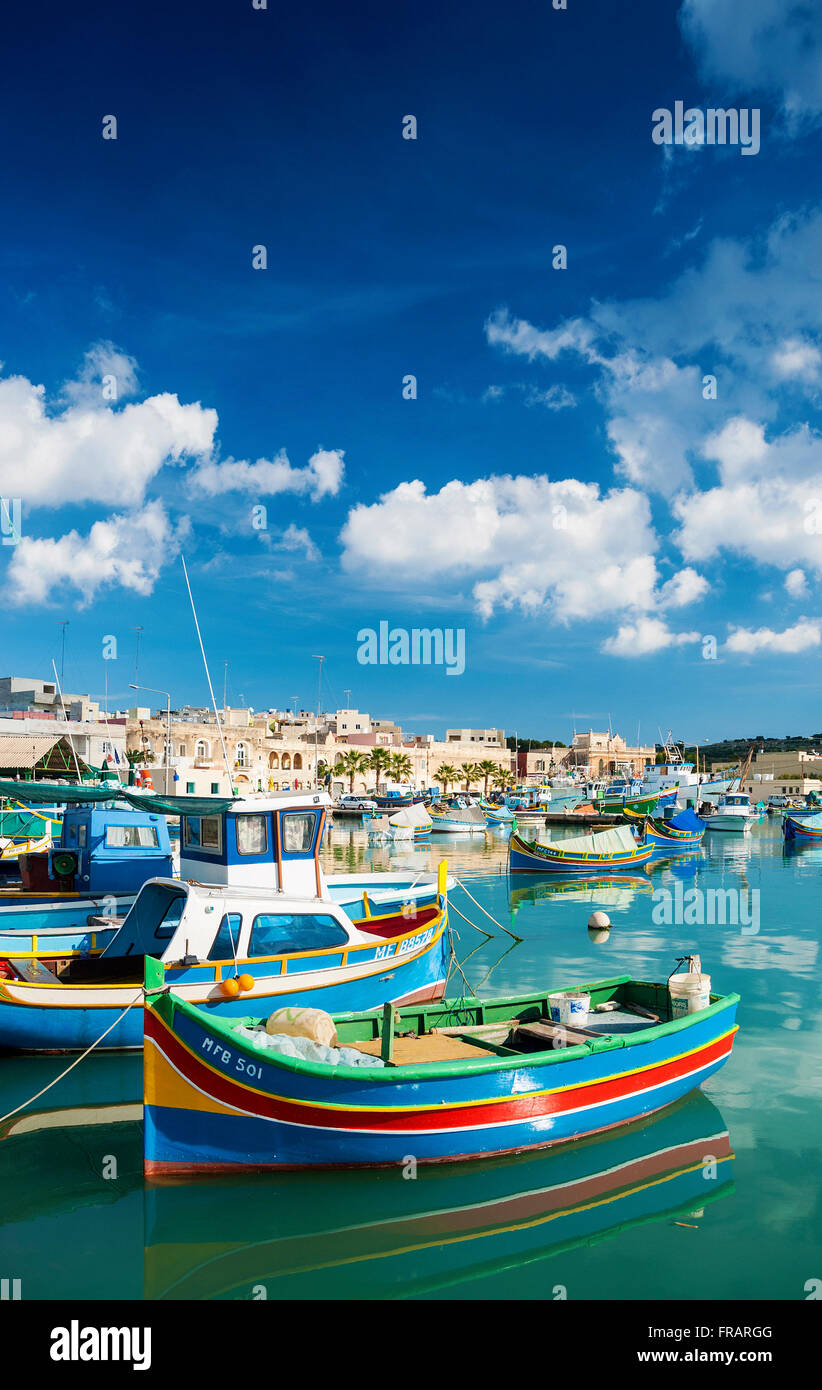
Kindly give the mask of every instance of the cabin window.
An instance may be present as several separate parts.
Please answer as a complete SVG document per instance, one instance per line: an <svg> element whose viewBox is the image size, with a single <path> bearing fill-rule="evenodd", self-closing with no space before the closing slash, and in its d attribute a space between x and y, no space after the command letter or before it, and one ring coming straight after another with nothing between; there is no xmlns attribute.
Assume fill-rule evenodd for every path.
<svg viewBox="0 0 822 1390"><path fill-rule="evenodd" d="M220 853L222 846L221 819L218 815L205 817L185 817L184 842L186 846Z"/></svg>
<svg viewBox="0 0 822 1390"><path fill-rule="evenodd" d="M208 955L208 959L214 961L232 960L236 958L239 942L239 935L242 921L241 914L224 914Z"/></svg>
<svg viewBox="0 0 822 1390"><path fill-rule="evenodd" d="M219 794L219 783L215 782L211 782L211 794L215 795Z"/></svg>
<svg viewBox="0 0 822 1390"><path fill-rule="evenodd" d="M192 782L187 782L186 786L187 794L193 794L195 791L195 784Z"/></svg>
<svg viewBox="0 0 822 1390"><path fill-rule="evenodd" d="M283 851L287 853L302 853L311 851L316 822L316 815L312 812L304 813L290 812L281 816Z"/></svg>
<svg viewBox="0 0 822 1390"><path fill-rule="evenodd" d="M157 924L154 931L154 937L159 940L168 940L173 936L180 922L187 897L182 894L178 894L171 898L163 915Z"/></svg>
<svg viewBox="0 0 822 1390"><path fill-rule="evenodd" d="M87 841L87 829L86 825L81 825L78 830L78 846L81 848L85 848Z"/></svg>
<svg viewBox="0 0 822 1390"><path fill-rule="evenodd" d="M268 848L267 833L267 817L262 814L244 814L235 816L237 839L237 847L240 855L258 855L265 854Z"/></svg>
<svg viewBox="0 0 822 1390"><path fill-rule="evenodd" d="M320 950L345 944L349 937L344 927L330 915L306 914L268 914L255 916L252 926L248 955L254 957Z"/></svg>
<svg viewBox="0 0 822 1390"><path fill-rule="evenodd" d="M106 848L124 848L129 849L158 847L159 841L157 829L153 826L147 825L109 825L106 829L105 844Z"/></svg>

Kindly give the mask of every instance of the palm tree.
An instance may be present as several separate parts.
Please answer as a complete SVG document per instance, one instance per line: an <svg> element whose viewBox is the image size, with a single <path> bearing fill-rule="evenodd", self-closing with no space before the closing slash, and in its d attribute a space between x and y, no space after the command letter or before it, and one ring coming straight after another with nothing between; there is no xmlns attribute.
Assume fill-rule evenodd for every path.
<svg viewBox="0 0 822 1390"><path fill-rule="evenodd" d="M392 756L389 750L383 747L375 746L372 750L368 758L367 766L376 773L375 791L379 791L380 774L388 768Z"/></svg>
<svg viewBox="0 0 822 1390"><path fill-rule="evenodd" d="M465 781L465 792L469 791L471 782L477 780L480 774L477 765L468 761L460 765L459 772Z"/></svg>
<svg viewBox="0 0 822 1390"><path fill-rule="evenodd" d="M455 767L449 764L442 764L435 772L435 780L442 786L444 794L447 795L449 785L456 782L457 774Z"/></svg>
<svg viewBox="0 0 822 1390"><path fill-rule="evenodd" d="M365 773L370 765L369 756L355 749L351 749L340 755L334 767L333 772L335 776L347 776L349 780L349 793L353 795L354 785L354 779L357 775Z"/></svg>
<svg viewBox="0 0 822 1390"><path fill-rule="evenodd" d="M491 760L485 759L476 765L478 775L483 777L484 781L483 796L487 799L489 779L498 771L498 764Z"/></svg>
<svg viewBox="0 0 822 1390"><path fill-rule="evenodd" d="M413 772L413 766L409 756L402 753L391 753L389 765L388 769L396 781L410 780Z"/></svg>
<svg viewBox="0 0 822 1390"><path fill-rule="evenodd" d="M501 790L505 790L512 785L514 780L510 771L500 767L495 773L493 777L493 786Z"/></svg>

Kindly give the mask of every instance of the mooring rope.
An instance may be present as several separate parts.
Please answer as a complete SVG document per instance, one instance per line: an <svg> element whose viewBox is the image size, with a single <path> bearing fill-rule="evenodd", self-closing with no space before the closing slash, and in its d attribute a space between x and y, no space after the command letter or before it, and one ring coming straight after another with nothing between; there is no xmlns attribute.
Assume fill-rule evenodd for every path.
<svg viewBox="0 0 822 1390"><path fill-rule="evenodd" d="M129 1003L109 1027L79 1056L61 1073L38 1092L23 1103L0 1118L0 1125L29 1106L43 1095L59 1082L97 1047L137 1002L142 999L144 992L142 986L137 995Z"/></svg>
<svg viewBox="0 0 822 1390"><path fill-rule="evenodd" d="M489 913L473 896L461 880L455 879L456 885L460 887L474 904L487 917L503 932L511 936L517 941L522 941L523 938L512 932ZM459 911L455 907L454 911Z"/></svg>

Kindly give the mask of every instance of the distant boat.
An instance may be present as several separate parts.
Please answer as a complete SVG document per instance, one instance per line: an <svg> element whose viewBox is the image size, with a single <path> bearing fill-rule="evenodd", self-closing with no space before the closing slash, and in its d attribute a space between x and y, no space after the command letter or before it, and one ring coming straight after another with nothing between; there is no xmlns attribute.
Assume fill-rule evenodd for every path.
<svg viewBox="0 0 822 1390"><path fill-rule="evenodd" d="M546 844L525 840L518 831L512 833L509 848L509 872L551 872L567 876L598 876L634 870L646 864L653 853L653 846L637 843L629 826L621 825L594 834L576 836Z"/></svg>
<svg viewBox="0 0 822 1390"><path fill-rule="evenodd" d="M809 815L797 815L793 810L784 814L783 821L783 833L786 841L809 841L822 842L822 813L816 812Z"/></svg>
<svg viewBox="0 0 822 1390"><path fill-rule="evenodd" d="M627 794L621 794L615 797L606 794L596 800L596 809L603 813L618 813L628 810L636 813L648 815L652 814L660 798L658 791L642 796L634 796Z"/></svg>
<svg viewBox="0 0 822 1390"><path fill-rule="evenodd" d="M720 799L715 810L704 814L703 819L708 830L715 831L748 832L758 818L758 814L751 805L750 796L742 792L728 792Z"/></svg>
<svg viewBox="0 0 822 1390"><path fill-rule="evenodd" d="M384 815L369 822L368 827L369 840L405 841L418 842L427 840L431 834L433 824L430 815L423 804L413 804L405 807L390 816Z"/></svg>
<svg viewBox="0 0 822 1390"><path fill-rule="evenodd" d="M738 994L710 995L708 1006L672 1018L668 983L639 982L626 975L574 988L590 1005L586 1027L552 1023L552 1002L547 991L489 1000L443 1000L438 1007L393 1009L336 1017L335 1042L321 1050L326 1059L307 1060L305 1039L272 1038L260 1023L220 1017L181 998L159 963L146 960L144 1091L144 1173L148 1176L303 1168L402 1166L412 1151L418 1164L488 1158L556 1145L647 1116L692 1092L728 1060L735 1040ZM605 1002L615 1006L610 1012L595 1012Z"/></svg>
<svg viewBox="0 0 822 1390"><path fill-rule="evenodd" d="M644 842L653 846L655 852L663 851L667 852L688 851L701 844L707 827L705 822L688 809L668 820L649 818L646 823Z"/></svg>
<svg viewBox="0 0 822 1390"><path fill-rule="evenodd" d="M486 827L486 813L480 806L461 801L446 805L442 803L432 806L429 811L433 831L437 833L457 833L484 834Z"/></svg>

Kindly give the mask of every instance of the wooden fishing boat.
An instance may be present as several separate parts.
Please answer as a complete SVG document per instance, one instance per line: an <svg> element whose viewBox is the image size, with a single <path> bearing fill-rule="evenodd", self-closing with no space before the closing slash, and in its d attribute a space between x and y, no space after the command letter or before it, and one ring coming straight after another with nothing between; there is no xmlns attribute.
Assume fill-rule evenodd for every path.
<svg viewBox="0 0 822 1390"><path fill-rule="evenodd" d="M438 804L431 807L429 812L432 823L432 830L436 833L453 833L484 834L486 827L486 813L480 806L461 801L445 806Z"/></svg>
<svg viewBox="0 0 822 1390"><path fill-rule="evenodd" d="M270 1037L260 1019L224 1019L185 1000L167 985L163 964L147 958L144 1073L144 1168L146 1175L262 1169L382 1166L450 1161L502 1155L558 1144L629 1122L663 1108L699 1086L725 1063L733 1046L738 995L711 995L708 1007L672 1019L668 984L639 982L625 975L578 988L590 997L591 1012L586 1029L552 1024L549 993L489 1000L451 999L434 1006L341 1015L334 1019L339 1046L322 1050L328 1061L307 1061L279 1050L284 1040ZM597 1004L615 1004L613 1012L595 1012Z"/></svg>
<svg viewBox="0 0 822 1390"><path fill-rule="evenodd" d="M786 841L795 841L822 842L822 813L818 813L808 816L798 816L791 812L785 812L783 819L783 834Z"/></svg>
<svg viewBox="0 0 822 1390"><path fill-rule="evenodd" d="M598 876L634 870L649 862L654 847L637 842L628 826L616 826L608 830L588 835L579 835L547 844L525 840L518 831L512 832L509 848L509 872L557 873L566 876Z"/></svg>
<svg viewBox="0 0 822 1390"><path fill-rule="evenodd" d="M645 795L636 796L622 795L613 797L606 794L596 800L596 808L603 813L615 813L630 811L645 815L652 814L660 799L660 792L655 792Z"/></svg>
<svg viewBox="0 0 822 1390"><path fill-rule="evenodd" d="M359 927L341 906L323 898L295 897L265 889L243 889L159 879L144 886L112 945L100 957L71 960L59 975L38 961L9 960L13 978L0 978L0 1049L56 1052L82 1050L100 1038L99 1047L108 1050L142 1046L142 982L144 957L153 951L166 962L169 980L182 997L215 1013L245 1014L256 997L261 1006L314 1005L328 1009L376 1007L384 1002L440 998L444 990L449 956L446 865L440 864L437 900L426 907L414 901L406 912L372 914L367 897Z"/></svg>
<svg viewBox="0 0 822 1390"><path fill-rule="evenodd" d="M688 809L667 821L652 817L646 820L644 842L653 846L655 852L664 851L668 853L691 850L701 844L706 830L706 824L692 811Z"/></svg>

